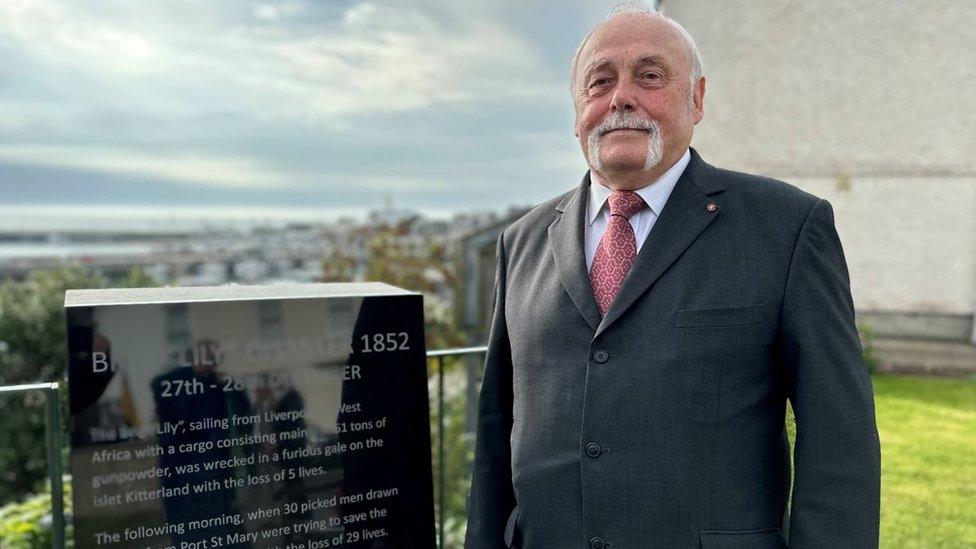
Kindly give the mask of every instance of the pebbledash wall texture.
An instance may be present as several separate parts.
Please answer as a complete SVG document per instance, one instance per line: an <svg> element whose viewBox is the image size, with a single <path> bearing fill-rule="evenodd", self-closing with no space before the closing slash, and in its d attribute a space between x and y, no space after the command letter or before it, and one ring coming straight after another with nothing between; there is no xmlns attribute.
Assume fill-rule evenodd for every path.
<svg viewBox="0 0 976 549"><path fill-rule="evenodd" d="M828 0L800 2L789 0L664 0L658 8L690 30L703 53L707 83L704 121L697 128L693 144L707 161L718 166L773 176L831 201L851 272L852 291L860 319L872 323L879 335L976 342L973 323L976 300L976 95L972 91L976 53L976 2L911 2Z"/></svg>

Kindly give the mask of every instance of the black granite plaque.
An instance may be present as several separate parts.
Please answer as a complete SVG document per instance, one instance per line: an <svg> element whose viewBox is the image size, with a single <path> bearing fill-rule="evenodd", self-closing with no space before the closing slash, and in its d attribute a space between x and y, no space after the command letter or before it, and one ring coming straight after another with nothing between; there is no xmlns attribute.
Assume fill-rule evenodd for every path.
<svg viewBox="0 0 976 549"><path fill-rule="evenodd" d="M159 289L70 291L67 296L74 541L77 548L124 547L194 549L233 547L312 549L338 547L435 548L427 380L421 296L382 284L322 284L269 287L170 288Z"/></svg>

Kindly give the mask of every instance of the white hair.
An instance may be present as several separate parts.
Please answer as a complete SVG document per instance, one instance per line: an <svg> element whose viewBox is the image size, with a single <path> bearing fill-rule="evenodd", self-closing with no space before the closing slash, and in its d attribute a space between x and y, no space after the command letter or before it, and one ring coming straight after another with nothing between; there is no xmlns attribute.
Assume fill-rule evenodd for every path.
<svg viewBox="0 0 976 549"><path fill-rule="evenodd" d="M605 21L622 14L642 13L659 18L676 30L682 37L685 43L690 61L690 83L692 95L695 87L703 74L703 65L701 53L693 38L687 30L676 21L663 15L653 7L641 2L622 2L615 5L607 15ZM584 48L595 31L595 26L581 42L573 57L571 65L571 92L575 98L580 57Z"/></svg>

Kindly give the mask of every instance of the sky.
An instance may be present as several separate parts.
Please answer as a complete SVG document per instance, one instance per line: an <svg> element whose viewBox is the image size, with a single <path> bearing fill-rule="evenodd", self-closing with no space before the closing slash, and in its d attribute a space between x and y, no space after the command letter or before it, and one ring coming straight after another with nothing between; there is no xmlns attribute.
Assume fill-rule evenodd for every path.
<svg viewBox="0 0 976 549"><path fill-rule="evenodd" d="M176 0L157 2L52 0L0 0L0 217L45 213L64 216L184 214L211 216L301 213L301 217L368 211L391 199L395 205L435 215L536 204L576 185L586 168L575 137L568 85L569 62L580 40L615 2L502 0L482 3L447 0L322 1Z"/></svg>

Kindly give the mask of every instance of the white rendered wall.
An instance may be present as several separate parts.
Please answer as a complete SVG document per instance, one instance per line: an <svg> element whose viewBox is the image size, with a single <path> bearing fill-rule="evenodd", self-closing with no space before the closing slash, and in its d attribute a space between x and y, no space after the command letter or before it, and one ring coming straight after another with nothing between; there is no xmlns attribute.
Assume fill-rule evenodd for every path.
<svg viewBox="0 0 976 549"><path fill-rule="evenodd" d="M832 202L851 272L852 288L858 312L929 313L972 318L976 297L976 93L971 92L976 73L976 2L916 2L813 0L668 0L661 2L664 13L682 23L696 39L703 53L707 83L704 120L697 128L693 144L706 161L722 167L772 176L792 183Z"/></svg>

